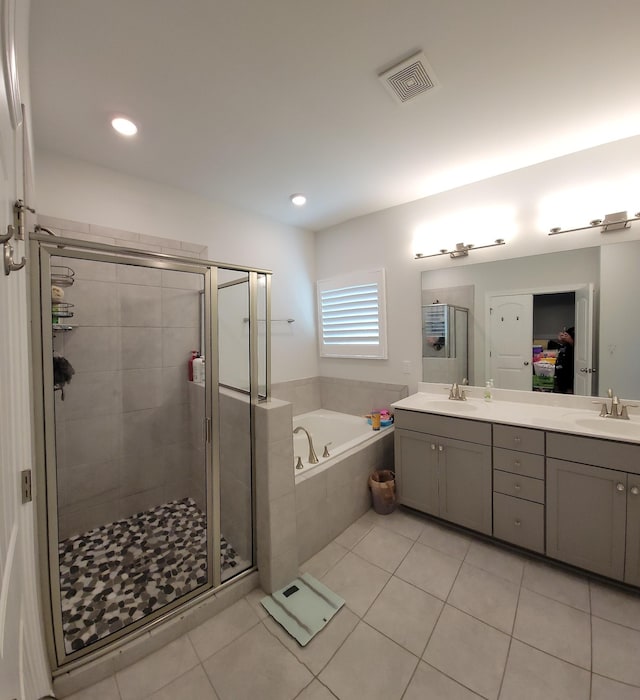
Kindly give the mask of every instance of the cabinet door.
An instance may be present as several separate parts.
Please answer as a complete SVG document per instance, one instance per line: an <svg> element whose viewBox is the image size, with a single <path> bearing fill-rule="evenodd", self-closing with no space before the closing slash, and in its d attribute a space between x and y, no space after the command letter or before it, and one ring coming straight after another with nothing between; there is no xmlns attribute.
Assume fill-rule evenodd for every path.
<svg viewBox="0 0 640 700"><path fill-rule="evenodd" d="M408 506L433 515L438 515L438 502L437 445L436 438L425 434L395 429L395 454L396 484L399 502Z"/></svg>
<svg viewBox="0 0 640 700"><path fill-rule="evenodd" d="M547 459L547 555L585 569L613 578L622 579L624 575L627 484L627 473L555 459Z"/></svg>
<svg viewBox="0 0 640 700"><path fill-rule="evenodd" d="M640 586L640 476L633 474L629 474L628 479L627 512L626 549L625 574L624 577L625 582L636 586Z"/></svg>
<svg viewBox="0 0 640 700"><path fill-rule="evenodd" d="M440 517L455 523L486 534L492 534L492 518L491 447L450 439L438 438L438 455L439 495Z"/></svg>

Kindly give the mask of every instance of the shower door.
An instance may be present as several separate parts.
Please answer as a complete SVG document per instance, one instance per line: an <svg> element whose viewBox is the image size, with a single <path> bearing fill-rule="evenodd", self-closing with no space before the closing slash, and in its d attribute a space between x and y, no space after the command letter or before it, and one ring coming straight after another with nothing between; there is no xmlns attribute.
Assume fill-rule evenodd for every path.
<svg viewBox="0 0 640 700"><path fill-rule="evenodd" d="M46 467L48 565L55 651L58 664L80 657L164 614L220 582L219 518L215 516L213 490L218 468L211 417L217 412L217 393L207 390L218 383L215 362L208 369L205 383L189 382L188 363L192 350L198 350L203 336L205 354L215 356L210 321L201 334L201 299L209 309L215 297L216 268L44 245L39 247L42 320L41 343L43 386L44 455Z"/></svg>

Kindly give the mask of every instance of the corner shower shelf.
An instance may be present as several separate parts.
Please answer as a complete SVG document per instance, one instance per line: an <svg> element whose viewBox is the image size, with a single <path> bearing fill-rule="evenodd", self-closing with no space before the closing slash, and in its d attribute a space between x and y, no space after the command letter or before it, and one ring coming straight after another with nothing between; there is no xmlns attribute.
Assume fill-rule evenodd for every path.
<svg viewBox="0 0 640 700"><path fill-rule="evenodd" d="M66 266L51 265L51 284L62 287L67 287L73 285L75 274L74 270Z"/></svg>
<svg viewBox="0 0 640 700"><path fill-rule="evenodd" d="M75 327L70 325L64 324L58 324L54 323L53 322L52 327L53 332L69 331L74 329Z"/></svg>

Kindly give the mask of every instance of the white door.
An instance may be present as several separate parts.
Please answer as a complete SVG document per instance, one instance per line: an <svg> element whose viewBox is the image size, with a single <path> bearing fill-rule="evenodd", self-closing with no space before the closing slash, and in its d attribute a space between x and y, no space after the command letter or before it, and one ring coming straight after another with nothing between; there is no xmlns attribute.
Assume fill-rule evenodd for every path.
<svg viewBox="0 0 640 700"><path fill-rule="evenodd" d="M532 343L533 321L533 294L521 294L494 296L489 299L490 311L490 336L489 340L490 354L490 374L496 388L520 390L532 390Z"/></svg>
<svg viewBox="0 0 640 700"><path fill-rule="evenodd" d="M23 269L6 276L0 262L0 700L33 700L50 692L50 676L43 645L37 588L34 535L34 511L32 502L22 504L20 484L22 471L32 467L31 389L29 376L28 293L27 270ZM0 234L7 233L7 226L13 222L13 207L16 200L25 197L22 162L23 148L22 127L14 128L11 120L5 80L0 77ZM11 26L15 6L11 0L0 0L1 26ZM25 253L24 242L12 240L15 260L20 261ZM2 36L2 62L13 45L13 37Z"/></svg>
<svg viewBox="0 0 640 700"><path fill-rule="evenodd" d="M589 396L593 395L593 379L594 375L593 358L593 300L594 292L593 285L589 284L575 292L575 329L574 352L574 394Z"/></svg>

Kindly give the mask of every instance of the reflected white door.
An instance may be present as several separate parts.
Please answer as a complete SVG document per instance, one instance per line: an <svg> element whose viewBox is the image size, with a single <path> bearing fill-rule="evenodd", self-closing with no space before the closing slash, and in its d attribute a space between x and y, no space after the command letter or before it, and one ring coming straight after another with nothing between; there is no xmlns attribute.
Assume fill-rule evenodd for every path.
<svg viewBox="0 0 640 700"><path fill-rule="evenodd" d="M490 374L496 388L520 390L532 390L532 343L533 321L533 295L529 294L494 296L490 298Z"/></svg>
<svg viewBox="0 0 640 700"><path fill-rule="evenodd" d="M575 292L575 330L574 353L574 394L589 396L593 394L593 379L594 375L593 358L593 302L594 290L593 285L589 284Z"/></svg>

